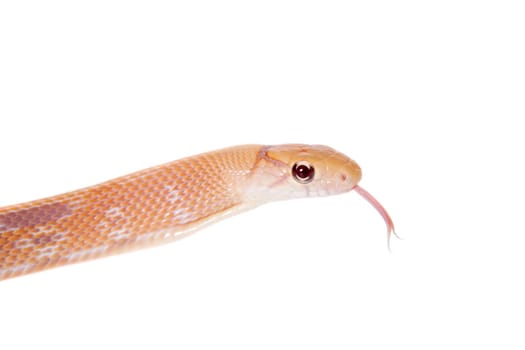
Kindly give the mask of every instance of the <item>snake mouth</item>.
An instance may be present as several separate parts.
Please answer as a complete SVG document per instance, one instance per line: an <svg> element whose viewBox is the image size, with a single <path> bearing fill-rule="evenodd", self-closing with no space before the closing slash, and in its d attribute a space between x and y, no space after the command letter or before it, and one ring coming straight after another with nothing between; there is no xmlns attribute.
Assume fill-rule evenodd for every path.
<svg viewBox="0 0 525 350"><path fill-rule="evenodd" d="M381 215L387 226L387 245L390 252L390 239L392 234L399 239L401 238L396 234L393 221L388 213L378 200L374 197L367 191L358 185L355 185L353 189L373 206L379 213Z"/></svg>

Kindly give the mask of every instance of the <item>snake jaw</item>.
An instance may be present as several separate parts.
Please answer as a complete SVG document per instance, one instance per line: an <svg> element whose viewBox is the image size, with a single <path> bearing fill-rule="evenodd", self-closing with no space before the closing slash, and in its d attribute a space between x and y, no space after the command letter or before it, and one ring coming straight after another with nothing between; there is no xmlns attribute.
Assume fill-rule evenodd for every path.
<svg viewBox="0 0 525 350"><path fill-rule="evenodd" d="M398 235L396 234L393 221L390 216L386 210L375 197L374 197L367 191L358 185L356 185L353 189L373 206L379 213L381 215L387 226L387 245L390 252L390 240L392 233L396 238L400 239Z"/></svg>

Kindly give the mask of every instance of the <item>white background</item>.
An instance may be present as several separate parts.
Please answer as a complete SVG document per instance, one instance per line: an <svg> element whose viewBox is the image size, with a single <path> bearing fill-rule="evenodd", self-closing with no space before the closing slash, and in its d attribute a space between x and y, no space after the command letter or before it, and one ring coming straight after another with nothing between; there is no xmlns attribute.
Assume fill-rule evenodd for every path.
<svg viewBox="0 0 525 350"><path fill-rule="evenodd" d="M525 13L519 1L370 1L362 2L260 1L101 1L80 2L62 1L3 1L0 5L0 206L62 193L185 156L241 143L325 143L355 158L364 170L362 185L387 207L403 240L392 240L392 255L386 250L385 227L379 215L355 193L329 198L274 203L217 224L179 242L162 247L63 268L0 282L0 348L5 349L51 348L56 349L140 348L147 349L462 349L479 347L513 349L525 348L524 126L525 106Z"/></svg>

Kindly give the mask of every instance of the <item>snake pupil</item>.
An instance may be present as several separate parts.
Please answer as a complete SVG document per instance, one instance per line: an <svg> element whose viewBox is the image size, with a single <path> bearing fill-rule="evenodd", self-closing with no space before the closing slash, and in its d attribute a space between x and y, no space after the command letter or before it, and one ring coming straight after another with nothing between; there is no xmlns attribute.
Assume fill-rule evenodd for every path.
<svg viewBox="0 0 525 350"><path fill-rule="evenodd" d="M292 174L296 180L297 181L304 184L312 181L314 177L315 172L314 167L309 164L310 163L303 162L299 162L294 164L292 168Z"/></svg>

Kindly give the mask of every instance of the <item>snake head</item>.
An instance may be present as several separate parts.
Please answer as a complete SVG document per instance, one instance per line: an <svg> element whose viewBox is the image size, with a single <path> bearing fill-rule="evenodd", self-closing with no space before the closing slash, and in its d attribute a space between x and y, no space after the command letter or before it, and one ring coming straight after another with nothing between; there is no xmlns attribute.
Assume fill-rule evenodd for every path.
<svg viewBox="0 0 525 350"><path fill-rule="evenodd" d="M382 205L368 192L358 185L362 175L361 169L357 163L345 155L329 147L320 145L286 144L287 145L266 146L262 147L257 156L254 167L248 173L244 190L245 200L255 204L260 204L270 201L306 197L336 195L354 190L371 204L381 215L387 226L387 241L389 246L390 238L392 234L396 235L392 219Z"/></svg>
<svg viewBox="0 0 525 350"><path fill-rule="evenodd" d="M262 147L257 156L256 162L246 178L244 195L246 200L257 202L263 202L297 198L334 195L350 191L357 185L361 178L361 169L357 163L345 155L327 146L319 145L287 144Z"/></svg>

